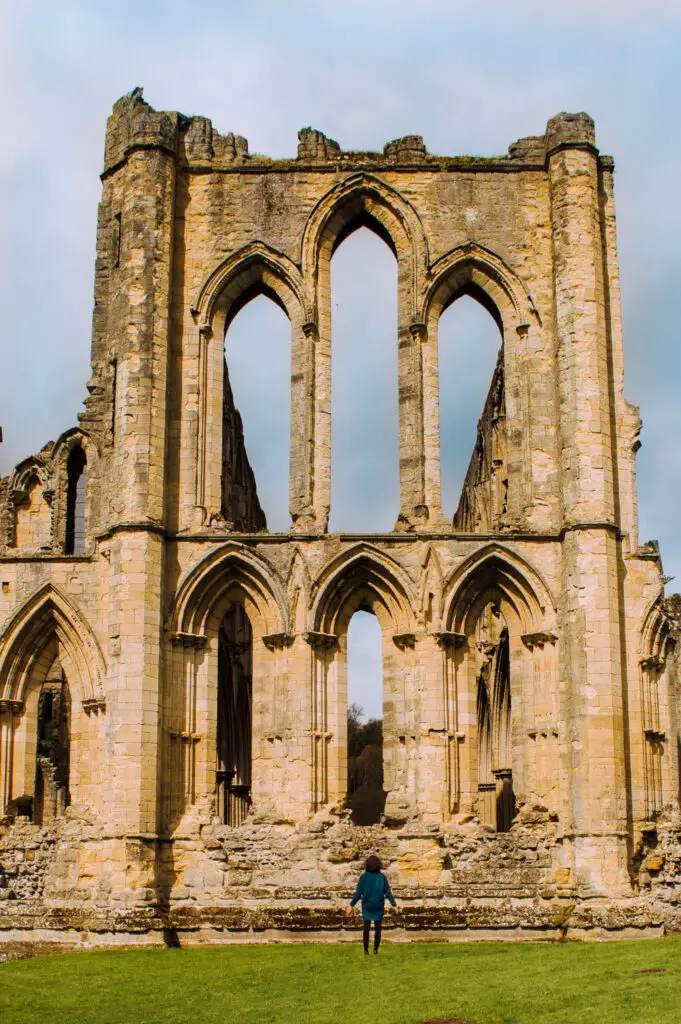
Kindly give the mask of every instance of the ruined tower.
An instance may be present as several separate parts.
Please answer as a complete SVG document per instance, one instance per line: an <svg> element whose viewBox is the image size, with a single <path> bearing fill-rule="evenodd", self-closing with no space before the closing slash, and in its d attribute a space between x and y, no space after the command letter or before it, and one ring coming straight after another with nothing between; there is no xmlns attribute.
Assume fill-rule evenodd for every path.
<svg viewBox="0 0 681 1024"><path fill-rule="evenodd" d="M600 156L587 114L558 114L541 136L521 139L499 158L433 157L417 135L388 143L382 153L348 152L316 130L300 131L297 159L251 157L245 138L219 134L206 118L154 111L137 89L117 102L108 122L98 226L91 378L80 424L15 468L0 489L0 932L126 933L157 942L168 927L219 939L250 928L255 934L345 928L342 905L364 853L379 850L404 909L395 927L460 934L674 927L679 799L679 730L673 618L664 605L659 554L638 541L634 461L641 421L622 395L623 359L611 157ZM330 533L331 257L340 241L361 225L376 231L393 249L398 269L399 507L390 533L362 535ZM261 292L284 308L291 326L290 530L268 533L225 363L225 335L242 305ZM464 294L484 304L499 326L501 348L458 509L441 508L437 323L444 310ZM376 826L355 826L347 809L347 628L359 607L374 611L382 633L385 814Z"/></svg>

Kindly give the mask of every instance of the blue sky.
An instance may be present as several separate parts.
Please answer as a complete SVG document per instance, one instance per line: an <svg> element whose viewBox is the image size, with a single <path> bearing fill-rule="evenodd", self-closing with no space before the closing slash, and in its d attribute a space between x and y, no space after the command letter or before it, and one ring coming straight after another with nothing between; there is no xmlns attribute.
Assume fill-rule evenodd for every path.
<svg viewBox="0 0 681 1024"><path fill-rule="evenodd" d="M547 119L560 110L587 110L595 119L600 151L614 154L629 400L641 405L644 427L638 462L642 540L660 538L665 568L681 589L681 541L677 510L681 503L681 332L677 308L680 273L681 204L678 195L681 137L678 118L681 78L681 0L488 0L484 2L375 0L279 0L203 2L6 2L0 10L0 95L4 128L0 159L0 419L6 440L0 448L0 473L74 423L88 376L95 228L105 120L116 98L139 84L154 107L210 116L217 129L245 134L252 150L276 157L295 154L298 128L312 124L349 148L376 148L401 135L419 132L434 153L503 153L518 136L542 133ZM360 530L352 487L368 492L358 465L374 484L366 519L382 523L393 518L395 477L390 452L391 395L380 391L364 339L373 338L373 354L389 352L394 320L394 259L373 237L359 233L342 245L333 263L335 367L340 419L351 400L369 416L359 436L378 435L386 441L359 461L351 424L337 429L334 512L340 525ZM476 309L461 309L443 329L450 338L453 419L447 437L462 437L447 458L452 480L463 471L497 343ZM259 332L274 347L287 344L286 327L261 303L243 311L232 329L247 337ZM259 428L249 415L247 385L240 386L254 463L267 433L285 421L286 410L275 399L272 423ZM457 393L458 366L466 369L466 386ZM266 477L281 475L281 459ZM366 387L353 390L353 373Z"/></svg>

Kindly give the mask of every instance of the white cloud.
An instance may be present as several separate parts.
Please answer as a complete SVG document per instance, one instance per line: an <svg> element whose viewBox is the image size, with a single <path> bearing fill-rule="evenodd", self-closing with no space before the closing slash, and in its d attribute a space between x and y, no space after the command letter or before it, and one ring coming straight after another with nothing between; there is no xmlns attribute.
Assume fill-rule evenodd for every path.
<svg viewBox="0 0 681 1024"><path fill-rule="evenodd" d="M260 0L259 5L171 0L100 5L87 2L28 0L0 8L0 97L3 113L3 146L0 150L0 343L3 360L0 394L5 443L0 449L2 472L74 422L87 381L96 213L105 121L115 99L139 83L154 106L210 116L218 129L247 135L252 149L278 156L295 154L297 129L311 123L350 148L379 148L392 137L421 132L432 152L503 152L516 137L543 132L547 118L561 109L586 109L596 118L599 144L616 156L620 245L628 363L627 396L642 405L644 421L641 508L646 531L661 537L666 568L681 578L681 547L672 510L681 503L681 468L679 464L681 347L675 298L681 273L677 238L681 228L676 181L681 149L677 111L681 0L492 0L478 4L441 0L346 0L342 4L309 0Z"/></svg>

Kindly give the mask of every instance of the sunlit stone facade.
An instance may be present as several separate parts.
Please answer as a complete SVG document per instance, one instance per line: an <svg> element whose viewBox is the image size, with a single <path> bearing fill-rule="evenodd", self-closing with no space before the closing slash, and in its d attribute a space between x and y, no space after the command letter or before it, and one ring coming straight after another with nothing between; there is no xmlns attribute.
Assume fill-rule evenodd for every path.
<svg viewBox="0 0 681 1024"><path fill-rule="evenodd" d="M244 138L216 133L208 119L154 111L137 90L117 102L108 123L97 240L91 378L81 422L1 481L0 506L0 936L157 942L170 932L197 941L276 935L350 934L341 911L365 853L379 851L401 906L395 932L467 936L601 933L674 927L678 919L679 733L674 617L664 602L657 547L638 543L634 466L640 415L622 396L623 360L611 158L599 155L588 115L559 114L540 137L519 140L501 158L432 157L417 136L391 142L379 153L346 152L318 131L303 129L295 160L250 156ZM398 266L399 506L391 533L363 535L329 534L331 435L331 257L342 239L366 225L390 245ZM285 309L291 324L290 530L268 534L224 360L225 331L244 304L263 292ZM479 300L499 324L501 348L458 510L440 507L438 325L442 311L463 294ZM375 612L382 632L385 814L375 826L353 826L347 813L347 629L358 608Z"/></svg>

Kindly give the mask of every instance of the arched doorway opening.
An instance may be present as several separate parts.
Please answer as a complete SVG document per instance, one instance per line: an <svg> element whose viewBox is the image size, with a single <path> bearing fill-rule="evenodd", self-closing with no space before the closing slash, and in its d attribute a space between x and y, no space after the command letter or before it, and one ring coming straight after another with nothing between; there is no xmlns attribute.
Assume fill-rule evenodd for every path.
<svg viewBox="0 0 681 1024"><path fill-rule="evenodd" d="M339 235L331 264L332 324L332 429L330 531L385 532L393 529L400 505L397 346L397 267L385 229L378 237L374 223L356 221Z"/></svg>
<svg viewBox="0 0 681 1024"><path fill-rule="evenodd" d="M513 789L511 730L510 650L508 625L497 603L489 602L483 610L476 627L477 664L476 669L476 698L478 737L478 815L481 821L501 832L509 830L515 813L515 801Z"/></svg>
<svg viewBox="0 0 681 1024"><path fill-rule="evenodd" d="M241 825L251 805L252 726L252 673L253 645L251 623L242 604L236 601L229 604L221 623L218 641L217 768L216 772L218 816L223 823L233 826Z"/></svg>
<svg viewBox="0 0 681 1024"><path fill-rule="evenodd" d="M70 802L69 781L71 702L69 688L63 671L58 665L53 667L40 689L37 706L36 763L32 819L35 824L46 826L62 815Z"/></svg>
<svg viewBox="0 0 681 1024"><path fill-rule="evenodd" d="M352 616L348 625L347 638L347 689L348 755L347 804L351 811L353 822L358 825L378 824L383 813L387 794L383 787L383 707L382 648L383 640L380 625L374 613L360 608Z"/></svg>
<svg viewBox="0 0 681 1024"><path fill-rule="evenodd" d="M486 824L503 832L511 828L516 812L516 802L538 800L559 814L564 786L559 773L556 686L558 658L553 601L544 584L532 567L511 553L497 547L464 565L445 618L450 631L447 636L455 638L449 671L458 691L458 705L464 720L470 723L470 744L463 743L459 751L461 807L477 815Z"/></svg>

